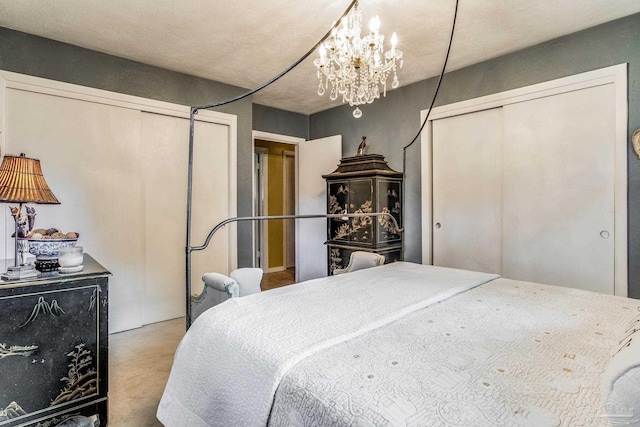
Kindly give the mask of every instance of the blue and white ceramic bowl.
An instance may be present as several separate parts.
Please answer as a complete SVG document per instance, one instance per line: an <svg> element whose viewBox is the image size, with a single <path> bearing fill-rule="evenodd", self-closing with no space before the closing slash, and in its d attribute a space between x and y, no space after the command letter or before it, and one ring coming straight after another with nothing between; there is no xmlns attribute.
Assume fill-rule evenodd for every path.
<svg viewBox="0 0 640 427"><path fill-rule="evenodd" d="M29 252L37 257L37 259L57 259L59 255L59 251L61 247L72 247L76 245L77 239L29 239Z"/></svg>

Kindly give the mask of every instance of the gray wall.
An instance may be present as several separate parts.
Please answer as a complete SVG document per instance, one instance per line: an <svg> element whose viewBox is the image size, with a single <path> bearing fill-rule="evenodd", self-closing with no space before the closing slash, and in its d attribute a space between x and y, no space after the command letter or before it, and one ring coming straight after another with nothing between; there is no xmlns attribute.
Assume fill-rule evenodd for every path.
<svg viewBox="0 0 640 427"><path fill-rule="evenodd" d="M0 69L75 84L190 106L205 105L224 100L247 91L244 89L155 67L132 61L0 27ZM220 111L236 115L238 119L238 216L247 216L252 214L251 178L252 174L252 102L250 97L218 109ZM240 223L238 227L238 262L240 266L248 266L252 264L252 249L251 228L248 223ZM186 176L173 176L172 179L184 179L186 184ZM186 204L186 200L175 202ZM203 242L192 242L197 245Z"/></svg>
<svg viewBox="0 0 640 427"><path fill-rule="evenodd" d="M629 135L640 126L640 14L631 16L447 74L444 80L436 105L443 105L625 62L629 63ZM434 78L388 92L385 98L363 108L364 116L356 121L351 115L352 108L345 106L312 115L305 124L305 116L258 105L252 106L250 97L219 109L238 116L238 215L251 215L251 129L313 139L336 134L343 134L343 155L354 155L362 136L366 134L370 152L384 154L393 169L402 170L402 148L413 139L419 128L419 111L428 107L435 85ZM187 105L207 104L242 93L243 89L154 67L0 27L0 69L118 92ZM405 258L416 261L421 259L420 181L420 149L417 141L407 152L405 220L407 229ZM640 162L629 148L629 295L640 298L640 182ZM250 229L246 223L238 226L239 265L244 266L252 264Z"/></svg>
<svg viewBox="0 0 640 427"><path fill-rule="evenodd" d="M629 138L635 129L640 128L640 14L636 14L469 67L449 73L444 78L436 105L443 105L622 63L628 63ZM362 135L366 135L371 152L384 154L393 168L402 170L402 147L410 142L419 129L419 111L428 108L435 87L436 79L431 79L389 92L386 97L362 108L363 117L357 120L352 118L350 109L347 105L310 116L310 138L314 139L335 134L342 134L344 155L354 155ZM629 296L640 299L640 206L640 162L629 146L628 162L629 240ZM406 177L406 259L417 261L421 258L420 232L421 228L419 166L420 151L418 142L408 150ZM452 50L456 50L455 39Z"/></svg>
<svg viewBox="0 0 640 427"><path fill-rule="evenodd" d="M253 104L253 130L308 139L309 135L309 119L307 115L287 111L257 104Z"/></svg>

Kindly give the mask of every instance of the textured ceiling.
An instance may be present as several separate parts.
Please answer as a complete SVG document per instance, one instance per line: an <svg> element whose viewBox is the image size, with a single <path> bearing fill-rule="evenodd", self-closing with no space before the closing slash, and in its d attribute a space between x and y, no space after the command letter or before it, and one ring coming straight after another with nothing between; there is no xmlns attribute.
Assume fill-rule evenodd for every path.
<svg viewBox="0 0 640 427"><path fill-rule="evenodd" d="M322 37L349 4L350 0L89 0L0 0L0 26L17 30L161 67L250 89L266 82L300 57ZM458 20L448 70L457 69L640 11L640 0L460 0ZM405 52L404 67L399 74L401 86L438 75L445 54L454 7L454 0L359 0L366 23L374 13L381 17L381 33L389 37L394 30L399 34L399 48ZM254 96L254 102L308 115L341 104L317 95L317 82L311 56L284 78Z"/></svg>

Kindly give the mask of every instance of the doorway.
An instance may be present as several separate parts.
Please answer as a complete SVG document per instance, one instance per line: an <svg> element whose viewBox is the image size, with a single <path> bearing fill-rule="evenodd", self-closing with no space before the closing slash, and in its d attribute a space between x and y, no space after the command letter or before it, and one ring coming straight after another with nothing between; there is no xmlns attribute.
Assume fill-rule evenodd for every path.
<svg viewBox="0 0 640 427"><path fill-rule="evenodd" d="M295 215L295 190L296 186L295 161L295 145L261 138L254 138L254 164L255 188L254 197L255 215ZM278 220L276 221L258 221L255 225L255 264L264 270L265 274L261 285L262 291L295 283L295 220Z"/></svg>
<svg viewBox="0 0 640 427"><path fill-rule="evenodd" d="M332 172L342 157L342 138L340 134L308 141L302 138L257 131L253 131L253 139L284 144L285 151L294 152L296 156L287 162L291 165L295 165L293 176L294 185L288 188L295 188L293 203L296 215L305 215L326 213L326 182L322 176ZM318 218L306 221L296 221L290 232L296 236L293 247L289 246L290 253L294 254L295 269L295 281L298 282L326 276L327 272L327 253L324 244L327 235L326 219ZM265 226L268 228L275 221L258 223L254 220L254 254L260 252L259 261L257 255L253 266L261 266L264 260L264 244ZM267 212L260 212L260 198L265 198L264 192L260 190L269 179L268 174L258 170L255 165L253 182L254 206L254 214ZM270 156L262 156L268 163ZM266 197L268 200L269 194L267 189ZM258 148L258 153L265 150ZM278 271L268 274L282 273Z"/></svg>

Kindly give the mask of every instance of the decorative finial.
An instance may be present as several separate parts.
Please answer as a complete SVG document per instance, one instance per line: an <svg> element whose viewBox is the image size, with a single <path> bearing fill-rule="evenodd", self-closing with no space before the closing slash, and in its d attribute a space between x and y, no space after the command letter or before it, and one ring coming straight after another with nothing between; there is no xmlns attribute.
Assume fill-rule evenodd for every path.
<svg viewBox="0 0 640 427"><path fill-rule="evenodd" d="M361 143L359 144L357 152L357 156L361 156L365 154L366 150L366 136L363 136L362 139Z"/></svg>

